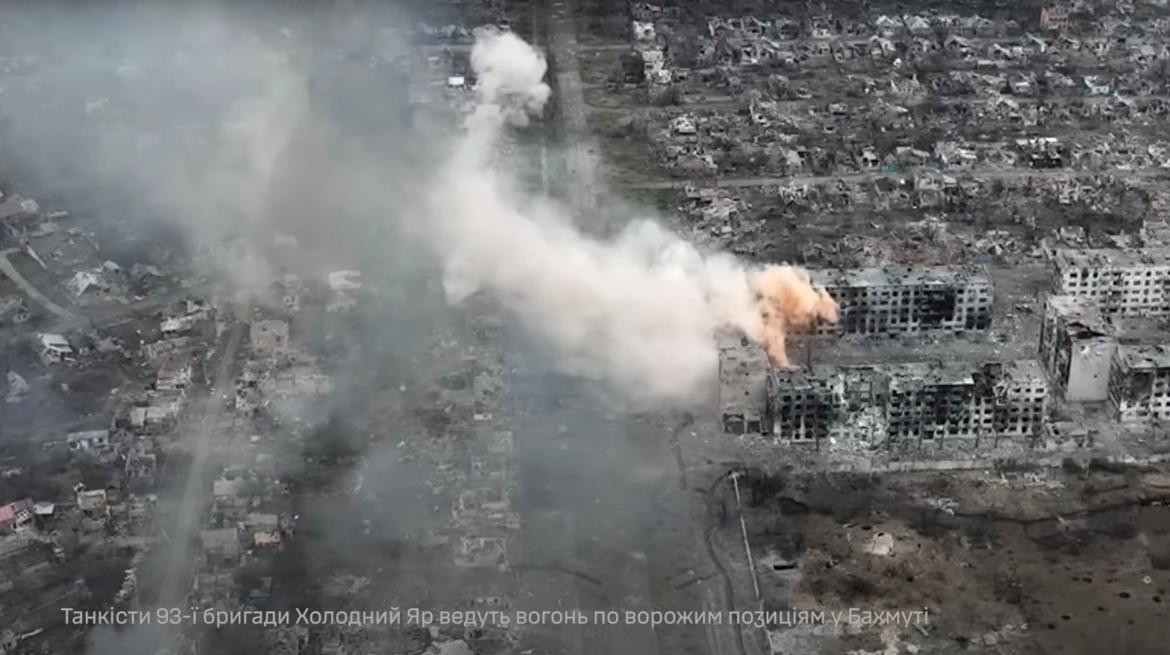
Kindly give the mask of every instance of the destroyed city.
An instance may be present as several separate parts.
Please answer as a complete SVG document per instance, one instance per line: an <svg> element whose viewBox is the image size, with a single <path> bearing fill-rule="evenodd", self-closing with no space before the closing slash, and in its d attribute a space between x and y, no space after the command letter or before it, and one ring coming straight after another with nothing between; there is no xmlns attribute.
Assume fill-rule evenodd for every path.
<svg viewBox="0 0 1170 655"><path fill-rule="evenodd" d="M0 655L1165 655L1170 646L1170 0L4 0L0 14Z"/></svg>

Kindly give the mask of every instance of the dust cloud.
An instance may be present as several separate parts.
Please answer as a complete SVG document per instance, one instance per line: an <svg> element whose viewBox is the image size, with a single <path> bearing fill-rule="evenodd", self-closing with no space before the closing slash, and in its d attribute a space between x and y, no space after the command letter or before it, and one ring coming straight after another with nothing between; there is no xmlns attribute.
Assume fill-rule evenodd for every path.
<svg viewBox="0 0 1170 655"><path fill-rule="evenodd" d="M465 134L435 191L433 202L436 251L443 257L447 296L453 303L481 290L499 299L528 327L552 343L564 367L577 374L610 380L632 400L658 403L689 402L703 396L717 364L714 331L730 324L766 346L775 365L786 366L785 334L820 320L836 320L836 303L800 269L776 266L754 270L726 254L704 254L650 220L634 220L612 241L587 237L554 205L524 202L509 190L492 166L492 154L507 137L507 125L524 125L528 114L540 114L549 96L543 56L513 33L480 32L470 60L479 76L479 104L467 122Z"/></svg>
<svg viewBox="0 0 1170 655"><path fill-rule="evenodd" d="M775 365L787 365L783 343L788 332L837 315L834 303L797 268L756 268L723 253L704 253L651 220L635 218L612 239L589 236L575 225L562 205L513 189L514 173L498 170L500 147L544 108L551 96L544 56L511 32L480 30L469 61L478 78L475 107L455 139L418 129L403 80L381 79L369 71L406 69L411 44L375 32L322 34L293 9L254 25L220 8L150 10L146 5L128 5L91 15L93 22L45 9L25 14L50 46L29 63L34 73L7 82L2 111L9 124L1 144L26 171L38 171L48 187L69 187L84 202L105 204L105 214L134 218L132 233L162 224L178 232L202 262L202 270L226 279L241 297L262 297L285 272L318 276L339 268L362 268L371 282L391 286L441 270L446 298L453 304L478 291L496 298L529 330L543 339L566 372L604 381L622 396L644 405L689 403L705 396L716 367L715 331L730 324L766 346ZM362 107L399 108L402 124L352 113ZM93 47L64 48L84 32ZM348 88L341 68L362 72ZM339 43L349 52L329 59ZM395 300L411 305L405 292Z"/></svg>

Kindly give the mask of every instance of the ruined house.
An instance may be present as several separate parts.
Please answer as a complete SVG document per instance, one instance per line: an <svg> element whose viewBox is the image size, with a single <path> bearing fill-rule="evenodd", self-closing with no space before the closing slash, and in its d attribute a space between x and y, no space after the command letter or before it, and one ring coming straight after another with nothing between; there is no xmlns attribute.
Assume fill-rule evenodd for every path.
<svg viewBox="0 0 1170 655"><path fill-rule="evenodd" d="M128 486L140 488L150 488L154 486L158 463L157 457L153 450L152 444L146 439L140 439L127 451L124 473Z"/></svg>
<svg viewBox="0 0 1170 655"><path fill-rule="evenodd" d="M136 434L162 434L173 427L183 406L182 396L167 394L161 394L153 399L147 405L132 407L128 413L129 424Z"/></svg>
<svg viewBox="0 0 1170 655"><path fill-rule="evenodd" d="M458 540L454 555L454 562L457 567L464 568L489 568L506 569L508 565L508 538L501 536L463 536Z"/></svg>
<svg viewBox="0 0 1170 655"><path fill-rule="evenodd" d="M262 320L252 323L250 331L250 343L253 354L259 357L273 358L285 353L289 343L289 326L287 322L279 320Z"/></svg>
<svg viewBox="0 0 1170 655"><path fill-rule="evenodd" d="M66 438L67 443L71 450L92 451L104 449L110 447L110 431L105 429L95 430L81 431L69 433Z"/></svg>
<svg viewBox="0 0 1170 655"><path fill-rule="evenodd" d="M30 499L23 499L0 506L0 527L9 530L14 530L23 526L31 522L33 518L34 502Z"/></svg>
<svg viewBox="0 0 1170 655"><path fill-rule="evenodd" d="M41 359L46 365L71 361L73 359L75 352L73 348L65 337L59 334L42 334L38 335L39 353Z"/></svg>
<svg viewBox="0 0 1170 655"><path fill-rule="evenodd" d="M92 490L82 490L77 492L76 499L77 507L87 514L104 516L108 511L108 497L106 489L96 489Z"/></svg>

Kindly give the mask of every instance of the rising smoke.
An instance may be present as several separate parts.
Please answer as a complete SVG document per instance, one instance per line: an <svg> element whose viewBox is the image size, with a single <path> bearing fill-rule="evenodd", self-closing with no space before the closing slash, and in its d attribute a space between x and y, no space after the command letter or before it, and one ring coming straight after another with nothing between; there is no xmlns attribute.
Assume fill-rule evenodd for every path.
<svg viewBox="0 0 1170 655"><path fill-rule="evenodd" d="M610 380L636 401L690 401L701 395L716 366L715 330L733 325L766 346L774 365L788 366L784 338L791 329L806 327L820 319L836 321L837 306L801 269L775 266L754 271L726 254L705 255L651 221L635 220L613 240L592 239L573 226L556 207L524 204L508 192L491 166L493 150L506 135L506 126L525 123L528 114L539 114L549 96L544 57L513 33L480 32L471 59L479 78L479 104L466 125L467 134L450 163L433 199L437 244L444 258L448 298L455 302L481 289L500 299L524 324L553 343L565 367L576 373Z"/></svg>
<svg viewBox="0 0 1170 655"><path fill-rule="evenodd" d="M470 61L478 76L476 108L445 161L420 163L419 152L445 152L444 144L402 154L417 137L412 129L358 129L351 144L341 137L359 121L339 110L357 105L391 107L407 90L362 80L349 89L320 92L321 81L339 77L331 70L312 79L313 48L297 47L308 27L291 12L284 28L260 31L225 13L193 10L178 21L170 12L110 12L108 28L82 27L57 15L37 15L41 25L67 25L90 36L105 35L107 43L90 51L63 49L50 55L62 64L8 85L2 111L15 128L3 143L20 161L33 160L54 185L86 183L74 196L127 199L107 213L143 217L135 226L160 222L177 227L193 247L209 253L207 267L247 295L259 295L284 269L317 277L332 269L401 262L411 276L428 269L410 242L420 237L430 244L442 266L446 296L452 303L480 290L498 298L530 330L544 339L566 371L607 381L629 399L648 402L687 402L703 395L717 364L713 333L730 324L766 346L775 365L786 365L785 334L820 319L835 320L836 306L802 271L786 267L752 268L726 254L704 254L650 220L634 220L612 240L589 237L573 224L564 208L511 191L510 176L496 169L496 150L509 131L541 113L551 94L543 80L548 68L542 55L512 33L480 31ZM375 38L367 48L386 60L400 56ZM74 43L77 33L45 34L44 42ZM317 104L314 94L342 96L336 107ZM368 56L355 48L353 56L363 69ZM381 271L383 279L402 276L398 271ZM355 41L347 30L337 42ZM126 39L127 33L158 36Z"/></svg>

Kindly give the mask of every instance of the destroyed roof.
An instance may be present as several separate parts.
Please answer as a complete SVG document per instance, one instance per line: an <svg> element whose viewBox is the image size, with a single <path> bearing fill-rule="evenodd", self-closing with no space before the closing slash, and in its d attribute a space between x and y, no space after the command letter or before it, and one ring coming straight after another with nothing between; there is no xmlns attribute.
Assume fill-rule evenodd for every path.
<svg viewBox="0 0 1170 655"><path fill-rule="evenodd" d="M64 336L57 334L40 334L40 342L43 347L53 350L66 351L73 350L68 341Z"/></svg>
<svg viewBox="0 0 1170 655"><path fill-rule="evenodd" d="M6 524L14 522L21 512L33 511L34 505L32 500L26 498L0 506L0 524Z"/></svg>
<svg viewBox="0 0 1170 655"><path fill-rule="evenodd" d="M969 362L918 362L868 365L823 365L794 369L775 369L770 372L774 388L783 389L822 387L831 386L836 382L859 382L868 378L873 382L881 381L892 390L918 388L934 386L965 386L974 384L976 374L996 368L1000 369L999 377L1043 382L1046 378L1038 361L1031 359L1000 362L989 362L981 364Z"/></svg>
<svg viewBox="0 0 1170 655"><path fill-rule="evenodd" d="M1053 314L1070 324L1067 329L1073 330L1077 326L1105 334L1111 332L1108 320L1101 313L1098 305L1070 295L1055 295L1049 297L1046 303Z"/></svg>
<svg viewBox="0 0 1170 655"><path fill-rule="evenodd" d="M1139 343L1152 344L1170 342L1170 319L1156 316L1146 317L1112 316L1107 319L1109 325L1113 331L1113 335L1121 342L1130 345Z"/></svg>
<svg viewBox="0 0 1170 655"><path fill-rule="evenodd" d="M1131 267L1151 265L1162 266L1170 265L1170 250L1162 248L1144 248L1140 249L1058 249L1055 253L1055 263L1060 269L1069 268Z"/></svg>
<svg viewBox="0 0 1170 655"><path fill-rule="evenodd" d="M1116 353L1116 357L1126 368L1133 369L1162 370L1170 369L1170 345L1164 344L1157 345L1127 345L1119 346Z"/></svg>
<svg viewBox="0 0 1170 655"><path fill-rule="evenodd" d="M918 286L941 285L969 285L990 286L990 281L985 270L980 267L930 267L889 266L854 269L818 270L809 272L813 281L826 287Z"/></svg>
<svg viewBox="0 0 1170 655"><path fill-rule="evenodd" d="M1025 380L1047 380L1046 375L1038 360L1032 359L1025 359L1023 360L1016 360L1002 363L1002 376ZM998 363L992 363L991 366L995 366Z"/></svg>

